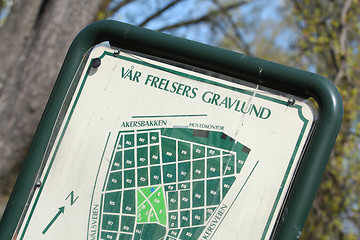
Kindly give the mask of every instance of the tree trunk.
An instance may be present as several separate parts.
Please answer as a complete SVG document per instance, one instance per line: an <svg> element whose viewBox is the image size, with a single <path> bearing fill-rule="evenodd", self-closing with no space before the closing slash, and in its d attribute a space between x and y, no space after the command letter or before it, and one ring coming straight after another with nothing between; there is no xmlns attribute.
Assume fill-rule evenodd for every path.
<svg viewBox="0 0 360 240"><path fill-rule="evenodd" d="M16 2L4 25L0 30L0 150L0 216L1 216L12 188L28 149L44 108L71 42L79 31L93 21L103 0L21 0Z"/></svg>

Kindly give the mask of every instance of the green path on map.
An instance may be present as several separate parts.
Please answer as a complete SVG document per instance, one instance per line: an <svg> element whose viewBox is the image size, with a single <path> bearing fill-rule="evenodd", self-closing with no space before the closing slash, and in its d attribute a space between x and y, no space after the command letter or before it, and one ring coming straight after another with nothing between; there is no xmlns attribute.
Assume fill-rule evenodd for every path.
<svg viewBox="0 0 360 240"><path fill-rule="evenodd" d="M250 151L250 149L221 132L206 131L181 128L164 128L159 129L119 132L112 156L101 196L101 211L99 231L100 239L197 239L200 235L217 207L221 204L240 172Z"/></svg>

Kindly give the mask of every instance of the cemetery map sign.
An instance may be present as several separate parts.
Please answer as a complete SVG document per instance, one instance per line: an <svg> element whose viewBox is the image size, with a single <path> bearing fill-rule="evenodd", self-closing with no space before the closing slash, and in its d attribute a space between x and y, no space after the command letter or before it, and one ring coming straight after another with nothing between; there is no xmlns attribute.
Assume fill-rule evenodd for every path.
<svg viewBox="0 0 360 240"><path fill-rule="evenodd" d="M129 239L185 239L198 238L212 218L221 218L223 212L229 207L223 201L245 162L250 149L235 141L223 133L198 130L175 128L164 128L133 132L133 131L119 132L104 186L101 192L94 196L101 196L100 204L93 206L94 213L92 217L93 223L100 221L102 225L93 224L89 235L100 232L103 239ZM94 188L101 190L100 186Z"/></svg>
<svg viewBox="0 0 360 240"><path fill-rule="evenodd" d="M192 70L128 52L117 52L106 46L99 46L92 50L78 79L74 78L73 88L64 104L53 139L49 145L43 170L39 174L40 187L35 190L14 239L165 239L221 239L224 235L229 239L269 239L285 200L315 118L312 108L305 100L294 100L257 87L226 80ZM101 60L100 66L95 68L90 65L95 57Z"/></svg>

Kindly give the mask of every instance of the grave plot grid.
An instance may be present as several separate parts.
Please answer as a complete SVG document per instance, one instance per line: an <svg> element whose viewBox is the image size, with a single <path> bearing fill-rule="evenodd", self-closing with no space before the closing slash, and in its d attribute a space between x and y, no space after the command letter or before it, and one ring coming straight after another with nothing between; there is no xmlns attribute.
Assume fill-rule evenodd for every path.
<svg viewBox="0 0 360 240"><path fill-rule="evenodd" d="M100 235L101 239L196 239L200 236L212 214L227 194L240 171L250 151L251 150L220 133L216 133L222 141L233 141L233 147L226 149L214 146L217 144L206 145L198 141L195 132L192 137L193 141L189 141L189 137L185 139L180 135L165 134L166 128L142 131L120 132L113 154L102 193ZM190 132L189 128L183 130Z"/></svg>

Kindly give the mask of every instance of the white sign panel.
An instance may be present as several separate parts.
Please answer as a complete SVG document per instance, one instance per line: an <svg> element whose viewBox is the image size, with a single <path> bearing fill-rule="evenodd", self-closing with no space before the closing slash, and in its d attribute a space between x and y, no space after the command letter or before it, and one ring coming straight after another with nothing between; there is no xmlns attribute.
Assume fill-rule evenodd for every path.
<svg viewBox="0 0 360 240"><path fill-rule="evenodd" d="M91 53L62 122L46 160L46 164L40 176L41 186L35 191L15 239L89 239L225 239L268 239L275 225L299 162L314 120L314 113L307 103L300 101L288 103L288 98L265 91L217 78L128 53L115 54L111 48L97 47ZM101 65L97 68L90 67L92 58L101 58Z"/></svg>

